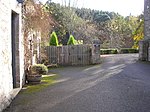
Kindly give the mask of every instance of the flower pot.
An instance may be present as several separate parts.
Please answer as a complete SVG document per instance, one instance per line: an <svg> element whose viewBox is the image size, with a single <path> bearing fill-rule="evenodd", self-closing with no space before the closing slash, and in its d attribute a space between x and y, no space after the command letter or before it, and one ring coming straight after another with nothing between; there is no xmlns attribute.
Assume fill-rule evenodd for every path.
<svg viewBox="0 0 150 112"><path fill-rule="evenodd" d="M29 84L37 84L41 83L41 81L42 75L27 75L27 80Z"/></svg>

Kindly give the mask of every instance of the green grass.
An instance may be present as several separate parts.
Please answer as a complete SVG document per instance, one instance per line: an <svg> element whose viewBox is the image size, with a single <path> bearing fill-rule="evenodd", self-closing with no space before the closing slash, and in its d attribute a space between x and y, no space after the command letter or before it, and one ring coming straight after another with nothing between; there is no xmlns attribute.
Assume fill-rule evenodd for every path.
<svg viewBox="0 0 150 112"><path fill-rule="evenodd" d="M26 94L29 94L34 93L40 91L45 88L51 85L55 84L56 78L58 78L58 75L54 74L52 75L44 75L43 74L42 79L40 84L33 85L29 84L25 85L25 86L22 92Z"/></svg>

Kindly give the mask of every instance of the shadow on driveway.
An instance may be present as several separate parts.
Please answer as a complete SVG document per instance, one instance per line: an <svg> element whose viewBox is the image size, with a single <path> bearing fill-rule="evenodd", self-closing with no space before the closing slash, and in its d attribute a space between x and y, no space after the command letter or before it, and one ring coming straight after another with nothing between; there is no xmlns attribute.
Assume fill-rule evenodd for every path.
<svg viewBox="0 0 150 112"><path fill-rule="evenodd" d="M11 105L5 112L148 112L150 109L150 64L148 63L138 62L138 54L130 54L124 55L120 55L111 55L103 58L103 63L99 65L90 66L82 67L68 67L52 69L51 72L55 73L60 75L60 77L55 85L47 87L41 91L34 94L27 95L21 94L18 95Z"/></svg>

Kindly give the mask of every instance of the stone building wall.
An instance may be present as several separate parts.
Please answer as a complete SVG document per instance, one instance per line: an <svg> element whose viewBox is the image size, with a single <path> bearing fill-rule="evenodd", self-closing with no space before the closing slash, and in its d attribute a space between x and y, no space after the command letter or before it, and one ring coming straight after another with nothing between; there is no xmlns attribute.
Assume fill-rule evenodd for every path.
<svg viewBox="0 0 150 112"><path fill-rule="evenodd" d="M149 59L150 55L150 49L149 51L150 47L150 0L144 0L144 40L140 41L139 44L139 59L143 61L150 61L150 57Z"/></svg>
<svg viewBox="0 0 150 112"><path fill-rule="evenodd" d="M19 3L15 0L0 0L0 112L9 105L11 101L15 96L20 89L21 89L24 77L24 56L23 37L21 31L22 24L20 23L22 22L21 17L21 4ZM17 36L17 37L15 41L16 50L13 50L12 47L12 34L13 30L15 33L16 29L18 32L14 35ZM15 87L13 84L14 83L13 78L13 72L15 72L11 69L14 68L16 71L15 79L16 83ZM12 54L15 53L15 60L12 59ZM12 20L14 20L14 23L13 23L15 27L12 27ZM15 14L15 19L12 19L12 15ZM13 61L15 61L15 67L11 67L13 66Z"/></svg>
<svg viewBox="0 0 150 112"><path fill-rule="evenodd" d="M150 0L144 0L145 4L144 5L144 23L145 21L144 26L144 32L145 36L144 34L144 39L147 39L145 40L150 39Z"/></svg>

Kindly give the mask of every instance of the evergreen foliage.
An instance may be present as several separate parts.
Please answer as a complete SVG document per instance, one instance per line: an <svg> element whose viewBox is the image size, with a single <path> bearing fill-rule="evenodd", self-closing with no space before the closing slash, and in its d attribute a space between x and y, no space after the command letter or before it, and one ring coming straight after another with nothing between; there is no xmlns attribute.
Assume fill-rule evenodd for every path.
<svg viewBox="0 0 150 112"><path fill-rule="evenodd" d="M55 32L54 33L54 30L50 36L50 40L49 45L52 46L58 46L58 38Z"/></svg>
<svg viewBox="0 0 150 112"><path fill-rule="evenodd" d="M34 64L36 65L32 65L30 69L31 74L35 74L35 73L43 75L46 75L48 73L48 69L47 66L46 66L43 64Z"/></svg>
<svg viewBox="0 0 150 112"><path fill-rule="evenodd" d="M73 36L74 35L70 35L67 45L76 45L77 43L77 42Z"/></svg>
<svg viewBox="0 0 150 112"><path fill-rule="evenodd" d="M131 48L133 45L133 48L138 48L138 43L143 37L143 24L139 20L143 19L143 16L139 16L141 17L130 15L125 17L120 15L120 14L113 12L95 10L84 8L78 8L66 6L62 6L62 5L51 2L47 2L46 5L46 9L58 24L58 25L54 27L55 30L60 38L59 37L59 42L63 45L70 44L70 42L67 43L67 42L69 38L68 34L72 33L73 33L75 37L79 40L83 40L85 44L87 44L91 43L93 39L100 39L102 42L101 48L119 48L117 49L124 48ZM72 43L71 44L73 45L79 43L77 42L73 42L73 39L71 39ZM66 33L67 31L68 33L67 35Z"/></svg>

